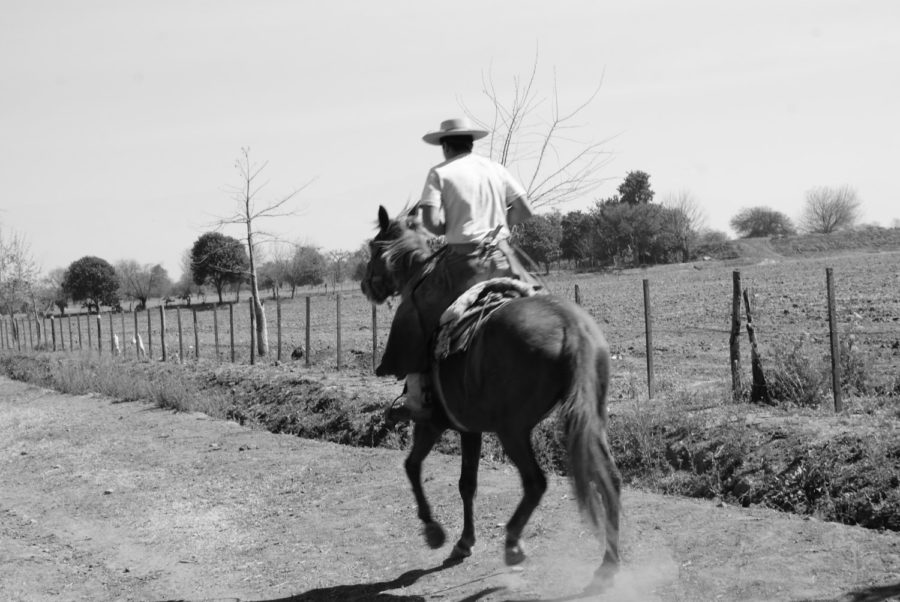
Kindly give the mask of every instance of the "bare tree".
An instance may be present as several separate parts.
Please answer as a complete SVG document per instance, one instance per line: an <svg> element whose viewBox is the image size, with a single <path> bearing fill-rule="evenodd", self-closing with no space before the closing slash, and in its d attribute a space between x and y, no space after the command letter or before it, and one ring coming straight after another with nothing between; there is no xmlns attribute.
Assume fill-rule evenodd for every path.
<svg viewBox="0 0 900 602"><path fill-rule="evenodd" d="M810 189L806 194L806 200L802 214L799 221L802 229L807 232L814 233L829 234L835 231L852 228L860 218L860 203L856 190L847 184L837 187L820 186Z"/></svg>
<svg viewBox="0 0 900 602"><path fill-rule="evenodd" d="M610 161L610 153L603 148L609 140L580 140L575 132L585 133L587 125L581 121L585 111L599 93L600 85L584 100L572 108L564 109L560 106L558 86L554 69L552 88L548 97L541 95L536 85L538 58L536 53L530 74L526 77L514 76L511 93L508 99L499 92L490 71L483 79L483 92L492 106L493 114L490 119L481 119L461 102L467 115L481 127L491 132L488 139L490 157L506 166L514 168L526 189L533 208L552 207L586 195L605 181L600 175L600 170Z"/></svg>
<svg viewBox="0 0 900 602"><path fill-rule="evenodd" d="M134 260L121 260L114 266L119 277L122 295L132 299L137 299L139 303L138 310L146 309L148 298L165 296L173 286L166 270L159 264L154 265L148 264L142 265Z"/></svg>
<svg viewBox="0 0 900 602"><path fill-rule="evenodd" d="M55 268L44 275L38 283L36 296L43 306L45 314L51 312L54 306L58 308L61 314L64 315L68 306L68 299L62 285L65 280L65 268Z"/></svg>
<svg viewBox="0 0 900 602"><path fill-rule="evenodd" d="M662 205L671 210L669 228L678 241L682 252L682 262L690 261L690 252L700 233L706 226L706 215L699 203L692 193L686 189L677 192L667 194L662 201Z"/></svg>
<svg viewBox="0 0 900 602"><path fill-rule="evenodd" d="M220 219L217 225L221 228L230 225L241 225L245 230L245 238L249 259L249 277L253 310L255 315L257 351L260 357L268 355L268 343L266 317L261 303L257 273L258 245L275 240L274 235L257 229L260 220L294 215L297 211L290 211L286 209L287 204L312 182L311 181L285 195L281 196L262 206L257 205L257 197L268 182L260 182L260 176L269 161L258 164L251 161L249 148L245 147L241 149L241 155L234 163L240 177L240 185L233 188L233 197L236 203L235 212L230 216Z"/></svg>
<svg viewBox="0 0 900 602"><path fill-rule="evenodd" d="M29 301L33 301L33 289L38 279L39 269L31 253L30 244L24 236L13 232L5 236L0 228L0 306L10 315L26 309Z"/></svg>

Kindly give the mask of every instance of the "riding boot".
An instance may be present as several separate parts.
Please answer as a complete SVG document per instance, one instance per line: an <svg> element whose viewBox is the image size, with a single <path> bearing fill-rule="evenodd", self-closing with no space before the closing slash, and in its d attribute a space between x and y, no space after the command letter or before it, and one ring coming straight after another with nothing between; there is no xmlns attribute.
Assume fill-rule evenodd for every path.
<svg viewBox="0 0 900 602"><path fill-rule="evenodd" d="M407 392L404 405L410 412L411 418L416 421L422 421L430 419L433 411L430 392L430 379L427 373L413 373L407 375L406 380Z"/></svg>

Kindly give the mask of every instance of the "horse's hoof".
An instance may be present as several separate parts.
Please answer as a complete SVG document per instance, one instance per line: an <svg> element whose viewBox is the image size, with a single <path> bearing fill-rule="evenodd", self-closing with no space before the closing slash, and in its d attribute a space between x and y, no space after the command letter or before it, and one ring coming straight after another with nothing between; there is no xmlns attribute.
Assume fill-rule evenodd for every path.
<svg viewBox="0 0 900 602"><path fill-rule="evenodd" d="M470 557L472 554L471 547L458 542L453 548L449 557L450 561L461 560Z"/></svg>
<svg viewBox="0 0 900 602"><path fill-rule="evenodd" d="M589 586L585 590L586 593L595 594L600 593L612 587L615 575L618 571L619 567L618 563L605 558L600 567L595 571L593 580Z"/></svg>
<svg viewBox="0 0 900 602"><path fill-rule="evenodd" d="M424 533L427 544L430 548L435 549L442 547L446 540L446 536L441 526L435 522L425 524Z"/></svg>
<svg viewBox="0 0 900 602"><path fill-rule="evenodd" d="M521 563L527 558L522 544L519 542L511 545L508 543L505 549L505 563L510 566L513 566Z"/></svg>

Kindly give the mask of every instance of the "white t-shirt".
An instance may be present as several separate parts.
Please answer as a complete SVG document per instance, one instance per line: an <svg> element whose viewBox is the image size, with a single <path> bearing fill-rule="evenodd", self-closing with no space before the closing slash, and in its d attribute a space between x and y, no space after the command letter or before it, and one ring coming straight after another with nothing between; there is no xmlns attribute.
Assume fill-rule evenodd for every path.
<svg viewBox="0 0 900 602"><path fill-rule="evenodd" d="M526 192L504 166L482 156L469 153L455 157L432 168L429 172L419 205L439 207L443 209L446 228L445 236L448 243L453 244L479 242L498 226L502 227L496 239L506 238L510 235L506 217L508 208L516 198L526 199Z"/></svg>

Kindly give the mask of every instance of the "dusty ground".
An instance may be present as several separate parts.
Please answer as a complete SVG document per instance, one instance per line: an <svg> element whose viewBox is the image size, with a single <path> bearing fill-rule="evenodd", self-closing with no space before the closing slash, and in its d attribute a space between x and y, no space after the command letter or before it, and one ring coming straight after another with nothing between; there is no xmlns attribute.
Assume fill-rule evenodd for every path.
<svg viewBox="0 0 900 602"><path fill-rule="evenodd" d="M483 465L478 502L479 543L472 558L457 566L443 566L448 549L432 551L424 546L398 452L344 447L255 430L196 414L176 414L139 403L117 403L102 397L70 397L0 378L0 600L286 600L570 600L586 584L603 551L581 524L565 482L555 478L526 535L531 557L521 570L509 570L501 561L502 528L519 496L518 477L504 465ZM623 531L624 565L616 587L601 600L850 600L853 590L900 582L900 535L796 518L772 511L720 507L710 502L663 497L627 490ZM432 503L453 538L459 529L460 509L456 490L457 458L435 455L425 464Z"/></svg>

